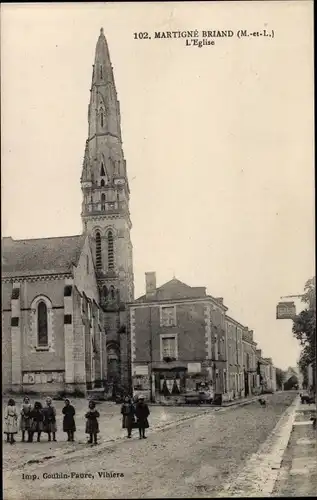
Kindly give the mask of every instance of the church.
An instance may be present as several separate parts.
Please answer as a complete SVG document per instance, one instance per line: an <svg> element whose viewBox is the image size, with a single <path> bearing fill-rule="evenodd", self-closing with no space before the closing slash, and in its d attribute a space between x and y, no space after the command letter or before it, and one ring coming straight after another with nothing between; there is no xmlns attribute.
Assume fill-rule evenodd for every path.
<svg viewBox="0 0 317 500"><path fill-rule="evenodd" d="M88 137L85 146L81 178L83 233L74 236L21 240L4 237L2 241L2 373L3 391L55 393L59 391L85 393L92 388L120 386L126 389L130 387L130 348L127 304L134 300L134 284L129 201L130 194L126 163L122 148L120 109L108 47L102 28L96 46L88 111Z"/></svg>

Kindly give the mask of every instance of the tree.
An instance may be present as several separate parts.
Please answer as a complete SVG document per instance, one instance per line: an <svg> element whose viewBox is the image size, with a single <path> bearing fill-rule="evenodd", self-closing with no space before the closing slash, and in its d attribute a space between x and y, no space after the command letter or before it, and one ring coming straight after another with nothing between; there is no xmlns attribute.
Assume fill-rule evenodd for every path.
<svg viewBox="0 0 317 500"><path fill-rule="evenodd" d="M297 315L293 320L293 325L292 330L294 335L299 341L302 348L299 363L300 369L305 379L305 372L307 374L307 367L312 363L316 363L316 295L315 276L306 282L302 298L302 302L306 303L306 308Z"/></svg>
<svg viewBox="0 0 317 500"><path fill-rule="evenodd" d="M276 368L276 385L279 390L283 389L283 387L285 376L285 372L279 368Z"/></svg>

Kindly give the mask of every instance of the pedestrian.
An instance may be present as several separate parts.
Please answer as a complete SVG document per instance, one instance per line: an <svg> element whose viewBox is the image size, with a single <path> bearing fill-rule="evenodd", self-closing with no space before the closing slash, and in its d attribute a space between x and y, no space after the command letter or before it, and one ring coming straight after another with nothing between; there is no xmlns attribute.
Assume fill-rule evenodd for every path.
<svg viewBox="0 0 317 500"><path fill-rule="evenodd" d="M37 434L37 442L41 442L40 441L41 434L43 430L43 423L44 417L43 410L41 402L36 401L38 402L35 402L34 406L31 412L32 423L31 426L31 433L30 442L33 442L33 438L35 431Z"/></svg>
<svg viewBox="0 0 317 500"><path fill-rule="evenodd" d="M48 434L48 441L51 441L51 434L53 434L53 441L56 441L56 434L57 430L56 421L56 410L54 406L52 404L52 400L49 396L46 399L46 406L43 411L44 416L43 427L44 432Z"/></svg>
<svg viewBox="0 0 317 500"><path fill-rule="evenodd" d="M63 416L64 414L63 423L63 431L67 433L68 438L67 441L74 441L74 432L76 432L76 428L74 416L75 416L75 410L74 406L70 404L70 400L69 399L65 399L65 405L63 409L62 410Z"/></svg>
<svg viewBox="0 0 317 500"><path fill-rule="evenodd" d="M145 433L145 429L149 428L148 417L150 413L148 406L144 401L144 396L140 395L137 402L135 410L135 414L137 418L137 420L139 431L139 439L146 439Z"/></svg>
<svg viewBox="0 0 317 500"><path fill-rule="evenodd" d="M18 430L18 414L16 406L14 400L10 398L7 405L5 409L4 419L5 423L4 428L4 432L7 436L7 441L11 444L15 443L14 434L17 434Z"/></svg>
<svg viewBox="0 0 317 500"><path fill-rule="evenodd" d="M131 434L133 427L133 425L135 420L134 413L135 415L135 410L134 406L130 397L126 396L124 400L124 402L121 407L122 421L122 427L123 429L127 429L127 437L131 439Z"/></svg>
<svg viewBox="0 0 317 500"><path fill-rule="evenodd" d="M28 442L31 442L31 436L32 432L31 430L32 424L32 420L31 416L32 406L30 402L30 400L27 396L25 397L24 397L22 406L20 414L21 414L20 424L20 428L22 432L22 442L25 442L25 432L29 433L28 434Z"/></svg>
<svg viewBox="0 0 317 500"><path fill-rule="evenodd" d="M95 403L92 399L89 403L89 410L86 414L85 416L87 420L86 423L86 434L89 434L89 437L88 444L97 444L97 435L99 432L99 428L98 419L100 416L99 412L95 409L96 404Z"/></svg>

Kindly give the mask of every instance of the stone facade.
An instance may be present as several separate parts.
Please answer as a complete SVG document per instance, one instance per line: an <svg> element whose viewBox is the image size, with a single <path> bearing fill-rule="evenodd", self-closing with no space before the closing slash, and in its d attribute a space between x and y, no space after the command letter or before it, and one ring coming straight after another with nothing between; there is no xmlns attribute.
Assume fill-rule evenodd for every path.
<svg viewBox="0 0 317 500"><path fill-rule="evenodd" d="M93 255L101 306L105 312L104 326L107 336L108 365L109 367L108 378L113 384L128 387L130 374L127 331L128 318L125 304L134 300L132 249L130 231L132 226L130 218L129 206L130 192L125 161L122 146L120 108L106 39L102 29L96 47L88 112L88 139L86 143L81 182L83 197L82 212L83 230L89 237Z"/></svg>
<svg viewBox="0 0 317 500"><path fill-rule="evenodd" d="M246 328L243 332L243 366L244 370L245 390L245 397L259 392L259 386L257 386L257 362L256 347L257 345L253 338L253 331Z"/></svg>
<svg viewBox="0 0 317 500"><path fill-rule="evenodd" d="M100 345L100 336L103 314L98 305L99 296L88 237L72 237L78 257L74 254L74 261L58 273L52 273L48 270L34 269L35 264L44 265L37 259L33 264L33 270L22 271L16 270L4 271L2 282L3 299L2 308L3 326L2 345L6 355L3 367L3 389L15 391L54 392L64 389L71 393L74 389L85 391L88 383L94 384L97 379L104 379L106 375L106 361ZM9 254L13 256L13 268L15 256L29 254L28 246L36 253L40 241L42 245L45 240L14 240L10 238L3 244L3 254L7 261L7 270ZM51 267L50 259L63 252L68 238L54 238L50 243L51 254L47 253L44 258L46 267ZM89 321L89 314L99 319L88 330L88 341L85 342L84 324ZM90 357L90 345L95 337L97 349L94 358ZM80 305L84 300L87 306L84 313ZM104 373L99 372L102 364ZM92 369L96 363L98 370Z"/></svg>
<svg viewBox="0 0 317 500"><path fill-rule="evenodd" d="M134 393L143 393L146 398L158 401L170 398L179 398L187 391L196 390L197 386L202 383L211 388L214 393L222 395L225 389L225 339L224 318L227 308L219 300L207 295L204 287L191 287L175 279L158 288L156 286L154 272L147 276L147 294L129 305L130 314L132 381Z"/></svg>
<svg viewBox="0 0 317 500"><path fill-rule="evenodd" d="M130 341L128 335L128 314L125 304L134 300L132 245L130 236L131 224L129 209L130 194L126 164L122 148L120 108L106 39L102 28L96 46L88 113L88 137L86 144L81 179L83 198L82 209L83 235L60 238L47 238L36 240L15 240L5 237L2 242L3 252L2 306L3 386L5 390L43 390L47 392L59 390L87 389L99 386L107 381L109 385L123 385L127 389L131 380L130 359ZM39 333L45 330L45 346Z"/></svg>
<svg viewBox="0 0 317 500"><path fill-rule="evenodd" d="M228 396L229 400L244 397L245 395L244 373L243 366L243 345L242 338L245 327L232 318L226 315L225 321L226 325L227 351L227 376Z"/></svg>

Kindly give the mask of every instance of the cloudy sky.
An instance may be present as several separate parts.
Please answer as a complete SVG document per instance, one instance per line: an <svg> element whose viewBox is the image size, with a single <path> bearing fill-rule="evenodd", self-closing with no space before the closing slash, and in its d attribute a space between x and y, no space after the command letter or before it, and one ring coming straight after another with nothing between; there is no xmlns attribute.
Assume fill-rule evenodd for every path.
<svg viewBox="0 0 317 500"><path fill-rule="evenodd" d="M121 108L123 144L130 179L132 231L136 295L144 293L144 272L156 271L159 285L175 276L192 286L206 286L210 295L223 296L231 316L255 331L255 337L265 356L271 356L277 366L284 368L295 363L299 352L297 342L292 338L290 321L275 321L276 304L282 295L301 293L305 282L314 272L313 54L312 2L229 2L188 4L100 4L2 5L1 28L2 140L2 234L16 239L77 234L82 231L80 176L87 130L87 112L95 45L102 25L108 41ZM154 31L260 29L274 30L274 38L216 39L216 46L186 47L184 39L154 40ZM134 32L150 32L151 40L134 40Z"/></svg>

